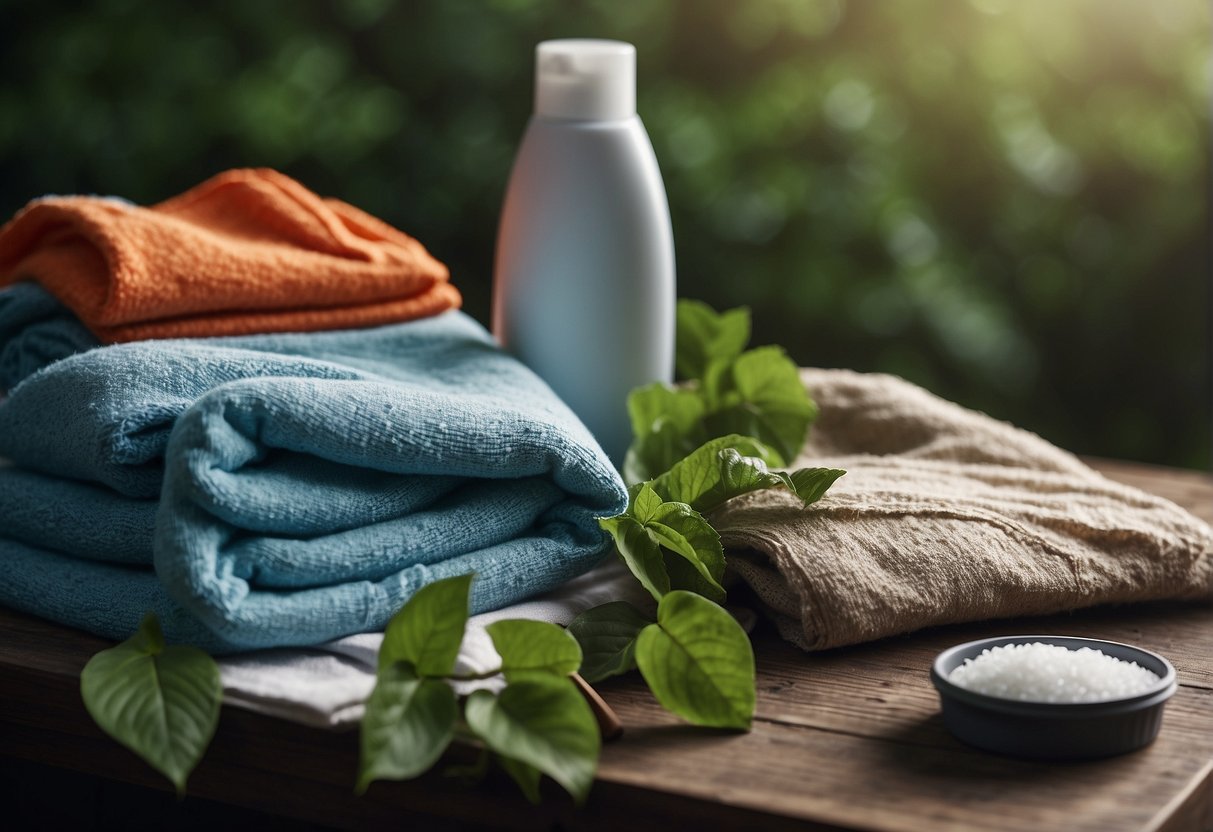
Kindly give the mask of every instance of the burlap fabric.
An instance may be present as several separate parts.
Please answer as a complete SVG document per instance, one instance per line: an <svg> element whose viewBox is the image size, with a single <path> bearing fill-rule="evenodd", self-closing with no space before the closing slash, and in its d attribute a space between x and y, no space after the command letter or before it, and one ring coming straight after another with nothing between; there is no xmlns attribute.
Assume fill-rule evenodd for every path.
<svg viewBox="0 0 1213 832"><path fill-rule="evenodd" d="M894 376L806 368L801 375L822 411L796 467L831 466L849 470L820 502L804 509L789 492L770 490L735 499L710 517L721 534L732 571L756 591L786 638L809 651L852 644L939 624L1059 612L1099 604L1166 599L1208 599L1213 591L1213 534L1208 525L1168 501L1107 480L1074 457L1033 434L946 401Z"/></svg>

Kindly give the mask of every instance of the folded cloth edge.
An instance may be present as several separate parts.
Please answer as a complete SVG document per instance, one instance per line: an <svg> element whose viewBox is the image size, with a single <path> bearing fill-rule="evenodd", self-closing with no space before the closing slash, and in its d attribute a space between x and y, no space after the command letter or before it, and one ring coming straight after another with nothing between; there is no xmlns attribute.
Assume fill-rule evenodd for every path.
<svg viewBox="0 0 1213 832"><path fill-rule="evenodd" d="M804 510L786 495L765 492L736 500L714 514L732 568L763 599L785 638L811 651L851 644L937 625L988 618L1053 613L1098 604L1165 599L1200 600L1213 597L1213 533L1205 523L1169 501L1103 477L1075 457L1031 433L941 399L904 380L885 375L805 368L801 377L812 392L823 386L822 415L795 467L822 465L852 469L821 502ZM881 558L896 558L897 542L872 540L854 552L855 521L878 510L892 513L937 511L907 484L955 473L957 453L973 459L965 469L996 495L1003 484L1013 492L1033 479L1045 490L1077 488L1073 502L1043 493L1041 497L1090 514L1091 528L1108 540L1160 553L1156 564L1139 552L1120 566L1092 561L1082 549L1058 549L1035 567L1056 570L1051 596L1040 592L1050 584L1039 575L1023 579L1015 603L990 600L973 602L987 614L939 609L925 616L935 594L942 600L947 593L922 583L916 622L907 622L895 599L886 605L869 599L849 614L835 605L857 586L879 574ZM975 498L954 521L990 524L991 534L1017 536L1025 532L1000 514L996 498L987 503ZM869 573L852 574L853 587L840 587L821 551L807 558L792 547L815 545L831 549L838 557L863 559ZM1057 546L1065 537L1046 529L1064 520L1035 505L1046 528L1042 545ZM905 436L896 436L899 403L916 414ZM1098 504L1104 498L1134 515L1117 531L1115 512ZM892 473L875 484L863 481L867 467ZM800 538L780 534L781 523L798 523ZM860 453L861 446L903 452L898 454ZM1147 582L1144 587L1134 586L1133 569ZM810 575L805 563L818 563L822 571ZM924 570L936 567L920 550ZM968 433L971 444L957 443L958 435ZM857 484L862 488L856 497L848 494ZM906 541L907 554L919 544Z"/></svg>

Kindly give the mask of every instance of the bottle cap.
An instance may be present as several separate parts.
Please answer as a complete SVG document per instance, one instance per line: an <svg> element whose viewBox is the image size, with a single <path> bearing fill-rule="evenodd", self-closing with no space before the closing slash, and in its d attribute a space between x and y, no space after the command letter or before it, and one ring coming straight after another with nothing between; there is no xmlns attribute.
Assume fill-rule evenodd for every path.
<svg viewBox="0 0 1213 832"><path fill-rule="evenodd" d="M635 46L622 41L587 39L564 39L540 42L536 50L535 113L543 117L579 120L618 120L636 115L635 96Z"/></svg>

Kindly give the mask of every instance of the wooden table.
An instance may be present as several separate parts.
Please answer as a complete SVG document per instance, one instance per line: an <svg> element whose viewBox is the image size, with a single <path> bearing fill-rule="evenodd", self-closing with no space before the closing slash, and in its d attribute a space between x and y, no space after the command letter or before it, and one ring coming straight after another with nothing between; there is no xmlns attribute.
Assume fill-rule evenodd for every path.
<svg viewBox="0 0 1213 832"><path fill-rule="evenodd" d="M433 773L411 783L378 783L361 799L351 793L357 758L357 735L329 733L225 707L216 739L189 783L191 797L178 804L165 790L167 783L93 727L78 698L78 671L103 641L15 613L0 612L0 746L7 811L78 828L155 828L171 824L198 829L254 821L263 829L408 827L606 828L770 828L894 830L1213 830L1213 609L1207 605L1161 603L1034 619L946 627L858 647L804 655L765 629L756 634L758 707L753 732L743 735L689 728L659 709L637 679L612 680L600 689L626 723L626 735L603 750L598 780L586 806L577 811L554 788L543 806L531 807L499 773L478 786ZM979 637L1022 632L1063 633L1131 642L1167 655L1178 670L1180 688L1168 705L1159 740L1142 751L1103 761L1046 765L1003 758L967 748L951 738L938 717L938 700L926 676L933 656L947 645ZM1099 461L1093 463L1112 478L1161 494L1213 522L1213 480L1198 474Z"/></svg>

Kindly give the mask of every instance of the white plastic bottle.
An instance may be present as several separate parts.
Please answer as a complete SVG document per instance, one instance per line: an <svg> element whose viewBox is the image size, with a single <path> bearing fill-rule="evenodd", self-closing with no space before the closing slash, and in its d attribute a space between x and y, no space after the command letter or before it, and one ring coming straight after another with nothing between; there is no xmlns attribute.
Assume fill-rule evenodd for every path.
<svg viewBox="0 0 1213 832"><path fill-rule="evenodd" d="M674 249L668 205L655 154L635 107L635 48L629 43L602 40L558 40L539 43L536 54L535 106L509 181L498 235L494 278L493 331L505 347L538 373L586 424L618 467L632 438L625 397L634 386L672 379L675 311Z"/></svg>

